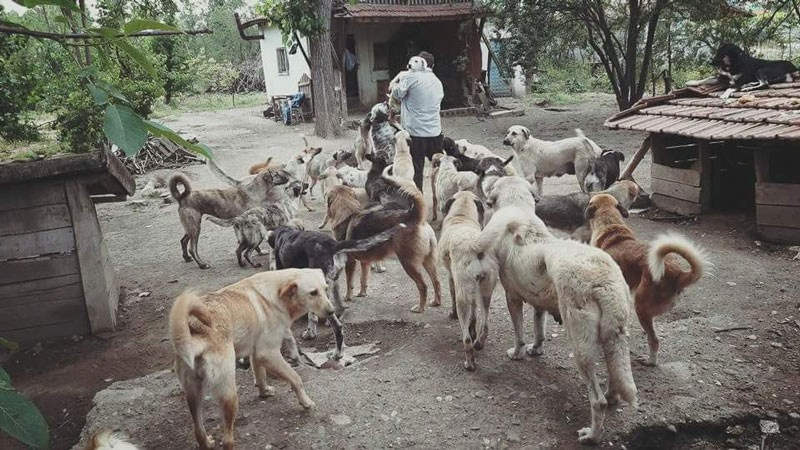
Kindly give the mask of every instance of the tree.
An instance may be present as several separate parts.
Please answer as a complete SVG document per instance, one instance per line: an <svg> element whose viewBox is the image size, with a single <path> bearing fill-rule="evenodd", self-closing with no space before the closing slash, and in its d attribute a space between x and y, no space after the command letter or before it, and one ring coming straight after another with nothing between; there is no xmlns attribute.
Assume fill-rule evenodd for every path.
<svg viewBox="0 0 800 450"><path fill-rule="evenodd" d="M266 0L256 9L281 29L285 41L289 42L299 35L309 37L309 56L312 74L313 96L315 115L315 134L323 138L340 135L343 131L342 122L347 113L342 91L340 76L334 70L334 62L335 52L332 45L331 26L331 17L333 6L333 0Z"/></svg>

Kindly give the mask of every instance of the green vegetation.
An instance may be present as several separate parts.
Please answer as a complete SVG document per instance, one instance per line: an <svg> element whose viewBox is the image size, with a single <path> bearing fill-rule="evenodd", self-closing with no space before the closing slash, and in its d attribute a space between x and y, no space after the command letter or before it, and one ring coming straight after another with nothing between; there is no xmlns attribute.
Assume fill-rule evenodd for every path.
<svg viewBox="0 0 800 450"><path fill-rule="evenodd" d="M194 112L225 110L226 109L252 107L261 105L265 106L267 99L264 93L256 92L234 95L213 93L189 95L175 97L170 104L163 103L163 100L159 100L154 107L153 118L160 118L176 114Z"/></svg>

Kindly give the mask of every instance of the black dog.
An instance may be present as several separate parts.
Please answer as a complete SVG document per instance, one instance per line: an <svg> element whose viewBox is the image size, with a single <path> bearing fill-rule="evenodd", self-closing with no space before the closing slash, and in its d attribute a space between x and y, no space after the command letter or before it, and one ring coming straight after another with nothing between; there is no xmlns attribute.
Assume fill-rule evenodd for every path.
<svg viewBox="0 0 800 450"><path fill-rule="evenodd" d="M797 69L793 63L783 60L767 60L752 57L735 44L726 43L719 47L711 63L718 71L718 75L704 80L689 82L686 86L695 86L720 83L725 84L731 87L720 97L728 98L732 92L739 90L743 91L750 91L762 88L778 82L793 82Z"/></svg>
<svg viewBox="0 0 800 450"><path fill-rule="evenodd" d="M392 164L392 160L386 151L378 151L372 154L366 154L365 158L370 161L372 165L368 173L365 185L365 189L370 202L381 202L382 197L389 191L389 186L382 175L385 168Z"/></svg>
<svg viewBox="0 0 800 450"><path fill-rule="evenodd" d="M624 159L624 154L618 151L604 150L600 157L590 163L590 170L584 181L585 192L595 192L605 190L618 180L620 173L620 164Z"/></svg>
<svg viewBox="0 0 800 450"><path fill-rule="evenodd" d="M399 229L404 228L405 224L398 224L372 236L355 240L336 241L329 234L313 231L306 231L297 227L285 225L275 229L268 239L269 246L274 249L276 266L276 270L287 268L317 268L322 270L328 284L328 296L332 299L338 316L342 313L344 309L339 295L338 278L347 261L347 254L367 251L390 240ZM312 339L316 337L316 326L317 318L310 312L307 330L301 335L305 339Z"/></svg>

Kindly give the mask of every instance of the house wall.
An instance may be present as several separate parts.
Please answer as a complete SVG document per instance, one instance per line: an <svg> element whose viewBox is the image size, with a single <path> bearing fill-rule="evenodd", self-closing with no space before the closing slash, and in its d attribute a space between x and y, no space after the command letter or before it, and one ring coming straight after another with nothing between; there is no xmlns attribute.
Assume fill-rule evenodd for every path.
<svg viewBox="0 0 800 450"><path fill-rule="evenodd" d="M290 45L284 45L281 32L275 27L261 27L264 38L259 41L265 82L265 90L268 95L284 95L293 94L298 91L298 81L305 72L310 76L311 72L300 50L293 55L288 55L289 67L289 74L280 74L278 68L277 49L284 47L289 51ZM308 51L308 38L301 37L303 47Z"/></svg>
<svg viewBox="0 0 800 450"><path fill-rule="evenodd" d="M347 33L355 36L356 55L359 62L358 73L359 95L362 104L370 106L378 102L378 82L382 80L389 82L395 74L390 74L388 70L373 70L374 66L373 44L388 42L391 38L400 28L400 24L382 23L380 24L353 24L348 27Z"/></svg>

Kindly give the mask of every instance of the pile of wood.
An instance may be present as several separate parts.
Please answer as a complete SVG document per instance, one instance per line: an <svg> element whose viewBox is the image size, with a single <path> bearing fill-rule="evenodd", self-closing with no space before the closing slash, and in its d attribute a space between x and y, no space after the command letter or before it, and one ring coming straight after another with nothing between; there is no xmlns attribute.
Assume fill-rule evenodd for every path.
<svg viewBox="0 0 800 450"><path fill-rule="evenodd" d="M129 156L119 155L127 169L133 174L139 175L157 169L173 169L193 164L200 164L205 161L200 157L167 139L159 138L151 136L143 148L135 156Z"/></svg>

